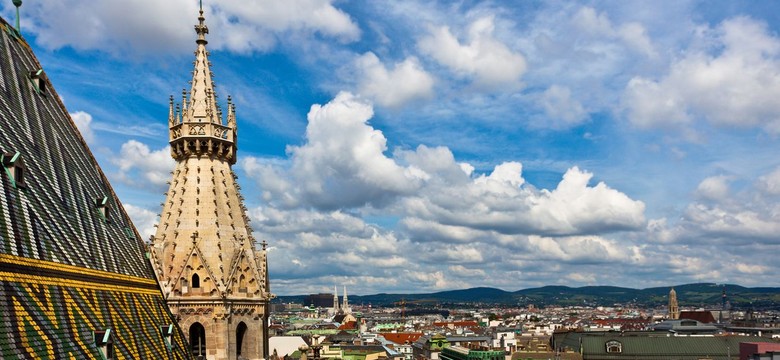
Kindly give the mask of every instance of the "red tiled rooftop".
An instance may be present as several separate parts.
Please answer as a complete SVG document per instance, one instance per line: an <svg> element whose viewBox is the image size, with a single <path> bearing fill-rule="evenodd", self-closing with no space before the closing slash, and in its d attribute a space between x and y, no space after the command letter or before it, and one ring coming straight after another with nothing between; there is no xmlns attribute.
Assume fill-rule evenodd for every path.
<svg viewBox="0 0 780 360"><path fill-rule="evenodd" d="M713 323L717 322L710 311L681 311L680 314L679 319L695 320L706 324Z"/></svg>
<svg viewBox="0 0 780 360"><path fill-rule="evenodd" d="M351 321L341 325L338 329L341 330L352 330L357 329L357 324L355 321Z"/></svg>
<svg viewBox="0 0 780 360"><path fill-rule="evenodd" d="M413 333L380 333L385 339L394 343L399 344L412 343L418 340L424 333L419 333L415 332Z"/></svg>

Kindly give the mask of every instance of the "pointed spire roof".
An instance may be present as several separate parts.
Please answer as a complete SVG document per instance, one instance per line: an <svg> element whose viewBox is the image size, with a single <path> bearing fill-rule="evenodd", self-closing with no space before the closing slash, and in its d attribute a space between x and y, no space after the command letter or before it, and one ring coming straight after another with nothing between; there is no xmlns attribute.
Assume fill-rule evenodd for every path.
<svg viewBox="0 0 780 360"><path fill-rule="evenodd" d="M250 297L258 301L266 301L271 297L267 269L267 244L263 243L261 251L257 251L237 179L231 167L236 161L235 153L236 131L234 105L229 101L228 124L224 125L217 105L205 37L208 33L202 6L195 29L197 35L193 78L188 100L185 88L181 106L174 107L172 96L169 100L169 111L171 155L177 161L169 187L154 238L154 247L151 251L161 283L172 297L202 296L244 299ZM198 274L198 287L188 288L187 281Z"/></svg>
<svg viewBox="0 0 780 360"><path fill-rule="evenodd" d="M345 284L343 289L344 291L343 299L343 303L342 307L345 311L349 311L349 306L347 292Z"/></svg>
<svg viewBox="0 0 780 360"><path fill-rule="evenodd" d="M197 35L194 67L189 95L184 88L180 106L169 103L169 137L172 156L176 162L157 226L149 252L160 286L165 289L167 305L181 324L191 324L195 321L203 321L203 314L214 320L213 334L218 337L229 334L228 324L234 316L246 320L247 330L257 342L257 346L247 346L245 355L250 358L268 358L267 318L270 314L268 305L271 297L267 267L267 243L262 243L262 250L257 249L236 176L231 167L236 161L236 133L235 108L229 98L227 124L223 123L210 67L206 36L209 32L201 3L198 21L194 28ZM209 342L205 351L228 354L235 349L228 343Z"/></svg>
<svg viewBox="0 0 780 360"><path fill-rule="evenodd" d="M203 13L202 3L201 5L197 25L195 25L195 30L198 37L196 41L197 47L195 54L196 56L190 93L188 110L185 114L184 122L204 122L217 123L221 124L222 120L217 116L219 112L217 106L217 97L213 80L213 75L210 69L210 63L208 59L209 53L206 48L207 43L206 36L209 31Z"/></svg>
<svg viewBox="0 0 780 360"><path fill-rule="evenodd" d="M334 285L334 291L333 304L333 308L336 312L339 308L339 302L337 290L337 285Z"/></svg>
<svg viewBox="0 0 780 360"><path fill-rule="evenodd" d="M205 36L210 32L205 22L204 11L201 3L198 19L198 23L194 28L197 35L194 66L188 99L186 88L182 94L182 104L169 108L169 123L170 131L169 135L173 158L178 160L194 156L212 156L226 160L235 164L236 136L237 129L235 111L235 106L228 96L228 105L227 124L223 122L222 113L217 100L216 85L213 80L213 74L210 69L209 53L206 47L208 43Z"/></svg>

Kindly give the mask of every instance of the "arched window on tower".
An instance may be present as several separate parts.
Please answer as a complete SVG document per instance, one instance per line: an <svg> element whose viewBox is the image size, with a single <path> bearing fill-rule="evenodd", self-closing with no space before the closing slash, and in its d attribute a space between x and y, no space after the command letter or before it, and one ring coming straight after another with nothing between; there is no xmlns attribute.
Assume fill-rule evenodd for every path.
<svg viewBox="0 0 780 360"><path fill-rule="evenodd" d="M242 349L245 344L244 343L244 339L246 338L246 334L248 329L246 324L244 322L240 322L237 327L236 334L236 355L238 356L242 355Z"/></svg>
<svg viewBox="0 0 780 360"><path fill-rule="evenodd" d="M194 288L200 288L200 279L198 274L193 274L191 283L191 287Z"/></svg>
<svg viewBox="0 0 780 360"><path fill-rule="evenodd" d="M197 359L205 359L206 355L206 341L205 328L198 322L196 322L190 326L189 333L189 337L192 353L193 356Z"/></svg>

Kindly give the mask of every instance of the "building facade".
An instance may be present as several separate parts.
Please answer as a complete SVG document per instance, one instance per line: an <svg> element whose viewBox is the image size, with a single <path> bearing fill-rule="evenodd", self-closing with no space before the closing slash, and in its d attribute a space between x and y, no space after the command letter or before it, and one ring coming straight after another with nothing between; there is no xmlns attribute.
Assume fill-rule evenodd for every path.
<svg viewBox="0 0 780 360"><path fill-rule="evenodd" d="M321 293L317 294L310 294L304 297L302 306L309 306L317 308L329 308L332 304L336 303L337 304L339 300L333 300L334 298L338 298L336 295L327 293Z"/></svg>
<svg viewBox="0 0 780 360"><path fill-rule="evenodd" d="M504 351L489 350L483 349L472 349L456 345L454 345L447 348L443 349L440 355L440 360L505 360L506 354Z"/></svg>
<svg viewBox="0 0 780 360"><path fill-rule="evenodd" d="M413 359L417 360L439 360L441 351L451 345L446 336L441 334L435 334L429 337L422 337L412 344Z"/></svg>
<svg viewBox="0 0 780 360"><path fill-rule="evenodd" d="M197 35L195 64L189 94L183 91L181 103L174 106L173 96L170 101L169 119L171 154L176 163L151 248L151 260L168 305L188 339L190 350L195 357L209 360L238 359L268 359L268 322L270 294L265 242L260 250L256 248L238 184L231 167L236 161L237 126L234 105L228 96L226 120L219 107L206 47L208 28L201 8L195 30Z"/></svg>

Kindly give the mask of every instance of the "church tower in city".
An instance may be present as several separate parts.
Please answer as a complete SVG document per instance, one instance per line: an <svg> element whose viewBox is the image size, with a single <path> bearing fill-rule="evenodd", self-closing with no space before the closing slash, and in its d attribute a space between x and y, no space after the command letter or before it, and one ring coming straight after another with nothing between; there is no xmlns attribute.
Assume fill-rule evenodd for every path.
<svg viewBox="0 0 780 360"><path fill-rule="evenodd" d="M201 5L200 14L195 30L197 35L194 68L190 92L182 91L182 103L174 105L174 98L170 99L169 121L171 154L176 163L150 250L152 263L167 303L186 337L195 359L268 359L268 322L270 291L267 269L266 243L257 251L236 179L231 167L236 162L237 134L235 107L228 96L226 120L218 103L206 47L208 30Z"/></svg>
<svg viewBox="0 0 780 360"><path fill-rule="evenodd" d="M676 292L673 287L669 293L668 313L669 319L674 320L678 320L680 315L678 303Z"/></svg>

